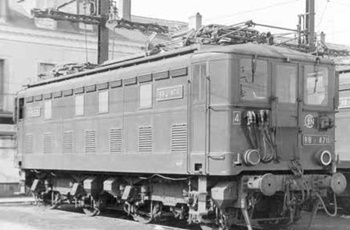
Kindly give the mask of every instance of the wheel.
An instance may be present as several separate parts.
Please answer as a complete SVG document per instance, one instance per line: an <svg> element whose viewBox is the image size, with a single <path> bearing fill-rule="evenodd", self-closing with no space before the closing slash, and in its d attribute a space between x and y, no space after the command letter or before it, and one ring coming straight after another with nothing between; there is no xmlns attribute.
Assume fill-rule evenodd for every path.
<svg viewBox="0 0 350 230"><path fill-rule="evenodd" d="M134 211L132 214L132 218L136 221L141 223L146 224L150 223L154 221L160 220L162 213L162 206L160 203L156 202L148 201L141 205L135 206L133 206Z"/></svg>
<svg viewBox="0 0 350 230"><path fill-rule="evenodd" d="M92 217L100 214L100 209L97 207L96 203L98 203L91 197L90 197L85 200L83 200L83 211L87 216Z"/></svg>
<svg viewBox="0 0 350 230"><path fill-rule="evenodd" d="M35 204L38 206L42 206L46 208L53 209L57 208L61 203L62 200L59 192L50 190L51 191L38 193L33 193L34 201L35 199Z"/></svg>
<svg viewBox="0 0 350 230"><path fill-rule="evenodd" d="M223 229L215 225L212 225L200 224L200 228L203 230L223 230Z"/></svg>
<svg viewBox="0 0 350 230"><path fill-rule="evenodd" d="M84 207L83 210L84 213L88 216L92 217L98 215L99 215L100 212L101 211L96 208Z"/></svg>
<svg viewBox="0 0 350 230"><path fill-rule="evenodd" d="M153 219L150 213L146 213L140 214L140 212L136 213L138 214L132 214L132 218L136 221L144 224L148 224L152 222Z"/></svg>

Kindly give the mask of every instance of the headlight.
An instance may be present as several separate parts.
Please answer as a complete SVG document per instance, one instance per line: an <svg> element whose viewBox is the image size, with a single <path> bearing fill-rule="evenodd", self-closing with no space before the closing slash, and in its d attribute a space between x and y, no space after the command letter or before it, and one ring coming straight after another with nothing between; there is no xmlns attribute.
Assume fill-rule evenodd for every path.
<svg viewBox="0 0 350 230"><path fill-rule="evenodd" d="M332 160L332 155L329 150L325 150L323 151L319 154L318 155L316 158L319 164L323 166L327 166L331 164Z"/></svg>
<svg viewBox="0 0 350 230"><path fill-rule="evenodd" d="M260 163L261 158L258 150L253 149L249 149L244 152L244 160L245 164L249 165L250 166L254 166Z"/></svg>

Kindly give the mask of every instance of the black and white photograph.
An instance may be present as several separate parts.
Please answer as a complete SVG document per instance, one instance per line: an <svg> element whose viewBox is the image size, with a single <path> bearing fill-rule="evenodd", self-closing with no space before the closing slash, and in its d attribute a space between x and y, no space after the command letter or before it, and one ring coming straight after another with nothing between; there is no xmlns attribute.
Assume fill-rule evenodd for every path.
<svg viewBox="0 0 350 230"><path fill-rule="evenodd" d="M350 1L344 0L186 0L0 0L0 230L270 230L350 230Z"/></svg>

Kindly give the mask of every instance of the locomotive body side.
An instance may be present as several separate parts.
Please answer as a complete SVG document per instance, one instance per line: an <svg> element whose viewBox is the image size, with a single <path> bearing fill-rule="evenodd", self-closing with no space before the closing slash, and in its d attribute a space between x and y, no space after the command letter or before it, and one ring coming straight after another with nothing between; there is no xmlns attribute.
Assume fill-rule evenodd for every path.
<svg viewBox="0 0 350 230"><path fill-rule="evenodd" d="M36 195L55 204L62 201L62 196L78 198L82 206L95 213L103 207L107 198L120 205L139 220L152 221L163 212L170 212L180 219L186 218L188 222L225 228L231 225L244 223L251 228L251 216L260 220L260 225L270 228L298 220L302 203L311 202L311 195L319 194L323 196L329 191L340 194L347 184L343 175L335 173L336 159L334 151L334 108L335 94L334 65L329 61L283 48L250 44L198 49L192 53L164 55L103 67L92 71L34 85L19 93L17 98L18 164L26 174L26 183ZM285 195L298 202L285 203Z"/></svg>

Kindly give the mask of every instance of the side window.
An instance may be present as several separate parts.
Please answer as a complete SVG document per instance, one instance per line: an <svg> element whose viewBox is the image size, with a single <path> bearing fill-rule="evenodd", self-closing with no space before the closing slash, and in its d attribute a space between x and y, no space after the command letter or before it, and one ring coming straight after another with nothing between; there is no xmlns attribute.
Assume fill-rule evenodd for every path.
<svg viewBox="0 0 350 230"><path fill-rule="evenodd" d="M310 105L328 105L328 69L324 67L320 67L316 65L317 66L305 66L304 79L305 79L304 86L304 100L305 104Z"/></svg>
<svg viewBox="0 0 350 230"><path fill-rule="evenodd" d="M200 64L193 65L192 83L192 87L193 99L195 101L203 101L205 100L206 86L206 64L204 63Z"/></svg>
<svg viewBox="0 0 350 230"><path fill-rule="evenodd" d="M268 97L268 80L267 65L267 61L259 60L255 58L247 59L249 58L244 58L240 60L240 90L241 90L240 94L242 99L247 100L255 101L260 100L266 100Z"/></svg>
<svg viewBox="0 0 350 230"><path fill-rule="evenodd" d="M99 113L108 113L109 111L109 91L100 91L99 94Z"/></svg>
<svg viewBox="0 0 350 230"><path fill-rule="evenodd" d="M350 89L346 89L348 90L343 90L339 92L339 104L338 108L341 109L350 108Z"/></svg>
<svg viewBox="0 0 350 230"><path fill-rule="evenodd" d="M75 98L75 116L83 116L84 114L84 94L80 95L76 95Z"/></svg>
<svg viewBox="0 0 350 230"><path fill-rule="evenodd" d="M52 100L45 100L44 103L44 118L47 119L51 119L52 117Z"/></svg>
<svg viewBox="0 0 350 230"><path fill-rule="evenodd" d="M297 76L297 69L295 66L277 65L276 68L276 95L278 98L279 102L284 103L296 103L297 87L297 80L296 82Z"/></svg>
<svg viewBox="0 0 350 230"><path fill-rule="evenodd" d="M139 102L140 102L139 107L142 108L151 108L152 106L152 99L153 93L152 84L142 84L140 85Z"/></svg>
<svg viewBox="0 0 350 230"><path fill-rule="evenodd" d="M18 119L20 120L24 118L24 98L19 98L18 105Z"/></svg>

